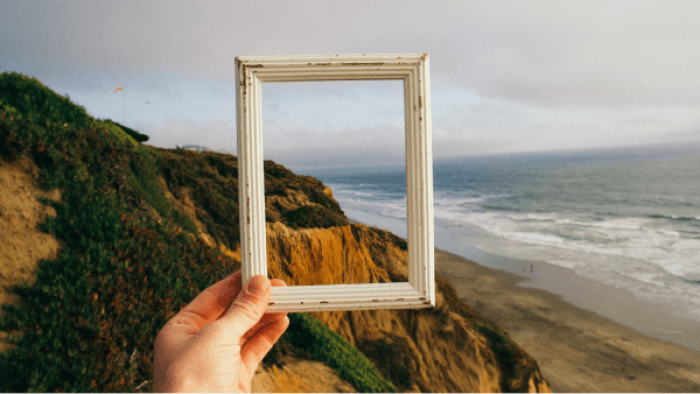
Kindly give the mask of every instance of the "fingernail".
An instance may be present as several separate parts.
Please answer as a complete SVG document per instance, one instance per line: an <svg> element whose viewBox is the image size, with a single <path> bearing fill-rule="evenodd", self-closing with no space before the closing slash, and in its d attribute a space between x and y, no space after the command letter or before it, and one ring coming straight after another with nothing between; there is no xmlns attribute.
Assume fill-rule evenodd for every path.
<svg viewBox="0 0 700 394"><path fill-rule="evenodd" d="M266 294L270 286L270 282L265 276L261 275L257 275L252 278L247 285L247 292L254 295L258 296L262 296Z"/></svg>

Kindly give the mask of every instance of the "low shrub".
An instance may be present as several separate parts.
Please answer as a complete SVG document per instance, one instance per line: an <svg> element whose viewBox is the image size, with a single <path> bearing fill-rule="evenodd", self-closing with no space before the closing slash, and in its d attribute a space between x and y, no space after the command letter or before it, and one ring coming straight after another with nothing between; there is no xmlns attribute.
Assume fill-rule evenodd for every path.
<svg viewBox="0 0 700 394"><path fill-rule="evenodd" d="M136 141L140 143L149 141L149 136L141 133L135 130L118 123L116 121L108 120L108 121L113 123L122 129L122 130Z"/></svg>
<svg viewBox="0 0 700 394"><path fill-rule="evenodd" d="M324 207L316 205L306 205L286 213L285 218L287 225L293 228L326 228L346 225L349 223L346 217Z"/></svg>
<svg viewBox="0 0 700 394"><path fill-rule="evenodd" d="M526 367L519 362L524 358L518 346L501 331L491 326L474 322L473 325L474 330L482 334L489 342L489 346L495 356L497 362L502 373L501 387L510 392L522 392L528 388L523 386L528 384L532 369Z"/></svg>
<svg viewBox="0 0 700 394"><path fill-rule="evenodd" d="M308 352L337 372L341 378L352 384L361 392L396 392L396 388L391 382L386 380L371 362L359 351L348 342L319 321L305 313L289 313L290 325L284 336L284 341L288 341L295 347Z"/></svg>
<svg viewBox="0 0 700 394"><path fill-rule="evenodd" d="M400 390L410 390L413 383L413 379L409 370L406 364L409 352L407 343L405 339L397 336L381 337L376 340L362 343L359 347L363 354L372 359L383 376L389 380Z"/></svg>

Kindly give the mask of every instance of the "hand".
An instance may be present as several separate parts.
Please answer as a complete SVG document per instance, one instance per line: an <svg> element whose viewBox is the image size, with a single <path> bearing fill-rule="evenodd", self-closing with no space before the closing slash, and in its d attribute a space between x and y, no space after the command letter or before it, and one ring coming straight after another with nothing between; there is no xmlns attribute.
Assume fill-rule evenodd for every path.
<svg viewBox="0 0 700 394"><path fill-rule="evenodd" d="M226 392L241 391L250 392L252 377L258 365L290 324L286 313L264 313L271 296L271 286L287 286L283 281L275 279L271 281L261 275L254 276L242 290L241 275L239 271L227 278L206 289L187 306L165 324L157 336L155 343L154 359L155 391L177 391L198 392L203 391Z"/></svg>

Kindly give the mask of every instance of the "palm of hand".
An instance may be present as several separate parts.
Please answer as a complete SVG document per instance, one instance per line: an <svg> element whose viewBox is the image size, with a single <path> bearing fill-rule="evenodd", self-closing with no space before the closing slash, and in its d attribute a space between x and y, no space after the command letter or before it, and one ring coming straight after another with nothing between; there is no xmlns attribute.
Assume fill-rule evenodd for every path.
<svg viewBox="0 0 700 394"><path fill-rule="evenodd" d="M241 291L241 280L239 272L207 289L165 325L156 339L155 352L155 378L157 391L207 391L228 392L237 391L250 392L252 378L259 363L286 329L289 323L286 313L263 314L271 295L270 286L285 286L284 282L277 280L270 281L258 275Z"/></svg>

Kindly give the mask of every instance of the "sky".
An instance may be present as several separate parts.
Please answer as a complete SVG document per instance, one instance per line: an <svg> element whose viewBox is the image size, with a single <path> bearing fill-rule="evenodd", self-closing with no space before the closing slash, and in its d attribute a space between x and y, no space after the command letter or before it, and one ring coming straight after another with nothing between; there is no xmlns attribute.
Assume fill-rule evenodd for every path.
<svg viewBox="0 0 700 394"><path fill-rule="evenodd" d="M194 144L236 153L235 56L311 55L393 53L429 53L434 159L485 154L700 142L700 1L382 1L123 1L117 2L0 0L0 71L13 71L33 76L61 95L66 95L97 118L112 119L150 136L149 144L166 148ZM359 81L353 82L277 83L263 84L263 130L265 157L292 167L397 163L404 159L403 86L395 81Z"/></svg>

